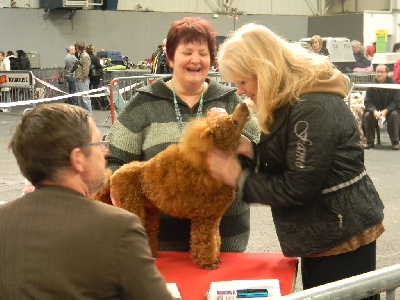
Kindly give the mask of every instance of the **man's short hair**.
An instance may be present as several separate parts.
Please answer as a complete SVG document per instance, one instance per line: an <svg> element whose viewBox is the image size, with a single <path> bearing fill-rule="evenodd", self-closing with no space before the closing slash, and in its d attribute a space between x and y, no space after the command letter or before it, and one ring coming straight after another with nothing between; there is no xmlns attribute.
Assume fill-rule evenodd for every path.
<svg viewBox="0 0 400 300"><path fill-rule="evenodd" d="M56 103L52 104L42 104L29 111L23 115L20 122L16 127L8 147L13 152L23 176L35 185L46 179L51 180L55 178L60 170L66 168L70 168L70 154L72 150L90 142L92 134L89 124L89 112L80 107L63 103ZM85 151L90 151L89 147L85 147Z"/></svg>
<svg viewBox="0 0 400 300"><path fill-rule="evenodd" d="M360 42L357 40L352 40L351 43L351 47L361 46L361 42Z"/></svg>
<svg viewBox="0 0 400 300"><path fill-rule="evenodd" d="M75 46L73 45L71 45L66 48L67 52L69 52L73 49L75 49Z"/></svg>
<svg viewBox="0 0 400 300"><path fill-rule="evenodd" d="M81 52L85 50L85 43L83 41L80 41L76 42L75 46L76 50L82 51Z"/></svg>
<svg viewBox="0 0 400 300"><path fill-rule="evenodd" d="M380 65L377 65L375 69L379 67L383 67L381 66L385 67L386 74L387 73L389 73L389 69L387 65L383 64L378 64Z"/></svg>
<svg viewBox="0 0 400 300"><path fill-rule="evenodd" d="M400 42L396 43L393 45L393 48L392 52L398 52L396 51L400 49L400 43L398 43Z"/></svg>

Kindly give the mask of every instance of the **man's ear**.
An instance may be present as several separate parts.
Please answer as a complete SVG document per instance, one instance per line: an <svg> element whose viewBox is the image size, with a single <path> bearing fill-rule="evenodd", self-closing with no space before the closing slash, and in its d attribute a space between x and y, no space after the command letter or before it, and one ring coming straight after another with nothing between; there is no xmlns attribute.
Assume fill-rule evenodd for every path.
<svg viewBox="0 0 400 300"><path fill-rule="evenodd" d="M85 169L85 165L86 157L82 151L82 149L80 148L75 148L71 151L70 156L70 163L72 168L76 171L80 173L84 171Z"/></svg>

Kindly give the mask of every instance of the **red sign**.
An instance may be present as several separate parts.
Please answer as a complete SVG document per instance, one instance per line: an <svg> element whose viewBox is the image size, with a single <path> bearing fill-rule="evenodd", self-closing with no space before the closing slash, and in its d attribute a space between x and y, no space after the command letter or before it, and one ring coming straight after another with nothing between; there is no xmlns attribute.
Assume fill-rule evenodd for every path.
<svg viewBox="0 0 400 300"><path fill-rule="evenodd" d="M0 84L4 84L7 83L7 76L5 75L0 75Z"/></svg>

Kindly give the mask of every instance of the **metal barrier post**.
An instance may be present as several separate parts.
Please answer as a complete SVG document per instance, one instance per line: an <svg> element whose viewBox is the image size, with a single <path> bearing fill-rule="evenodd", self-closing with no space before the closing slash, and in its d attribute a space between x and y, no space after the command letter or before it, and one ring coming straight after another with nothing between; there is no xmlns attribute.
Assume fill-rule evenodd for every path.
<svg viewBox="0 0 400 300"><path fill-rule="evenodd" d="M110 101L110 108L111 120L111 124L114 124L115 118L115 113L114 108L115 110L114 103L114 85L117 85L118 87L118 78L113 78L115 79L112 79L109 85Z"/></svg>
<svg viewBox="0 0 400 300"><path fill-rule="evenodd" d="M321 299L362 299L382 292L386 292L386 300L395 300L394 295L395 289L400 286L400 264L399 264L373 271L341 280L316 287L284 296L279 299L285 300L297 300L312 299L316 300Z"/></svg>

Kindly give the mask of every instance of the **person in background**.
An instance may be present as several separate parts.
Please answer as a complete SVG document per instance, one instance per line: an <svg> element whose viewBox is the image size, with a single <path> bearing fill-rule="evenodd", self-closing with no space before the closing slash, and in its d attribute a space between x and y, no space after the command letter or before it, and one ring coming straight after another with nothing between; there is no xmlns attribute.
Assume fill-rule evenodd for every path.
<svg viewBox="0 0 400 300"><path fill-rule="evenodd" d="M19 70L21 69L19 60L18 59L14 54L14 52L9 50L8 52L7 50L7 55L6 57L9 62L10 66L10 70Z"/></svg>
<svg viewBox="0 0 400 300"><path fill-rule="evenodd" d="M75 45L76 53L78 61L77 68L74 77L76 85L77 92L85 92L89 91L89 75L91 60L88 54L85 49L85 43L82 41L78 41ZM79 97L79 105L84 108L88 110L91 115L92 109L91 100L87 93Z"/></svg>
<svg viewBox="0 0 400 300"><path fill-rule="evenodd" d="M153 60L152 61L152 73L155 74L171 74L172 72L171 68L168 62L166 51L166 47L167 41L165 38L162 42L162 47L156 52Z"/></svg>
<svg viewBox="0 0 400 300"><path fill-rule="evenodd" d="M6 103L10 103L11 101L10 93L10 89L6 87L0 89L1 101L1 102ZM4 52L2 51L0 51L0 71L8 71L10 70L9 65L9 60L7 64L6 59L6 57ZM9 107L0 107L0 112L9 112L11 108Z"/></svg>
<svg viewBox="0 0 400 300"><path fill-rule="evenodd" d="M95 47L93 45L90 45L86 46L86 52L89 54L91 61L89 76L90 81L89 84L89 88L90 90L99 88L101 80L101 75L103 71L103 66L102 66L98 57L96 53ZM95 101L93 106L98 109L101 109L100 98L101 97L98 97L94 98Z"/></svg>
<svg viewBox="0 0 400 300"><path fill-rule="evenodd" d="M277 234L283 254L288 257L300 257L303 288L307 289L376 269L376 240L383 232L383 204L364 166L364 154L355 118L343 100L348 92L348 81L332 64L326 56L314 55L296 43L289 43L262 25L246 24L235 32L220 48L218 60L221 75L225 81L235 83L239 94L247 96L254 102L256 115L262 133L260 141L256 144L243 136L235 153L226 156L217 149L210 151L207 160L210 175L236 189L247 203L270 205ZM252 165L244 169L236 158L240 154L246 156ZM367 298L378 299L379 295Z"/></svg>
<svg viewBox="0 0 400 300"><path fill-rule="evenodd" d="M6 69L5 62L4 64L5 53L2 51L0 51L0 71L5 71Z"/></svg>
<svg viewBox="0 0 400 300"><path fill-rule="evenodd" d="M398 59L395 63L393 69L393 79L396 83L400 83L400 59ZM391 51L395 53L400 52L400 43L396 43L393 46L393 50Z"/></svg>
<svg viewBox="0 0 400 300"><path fill-rule="evenodd" d="M392 150L400 150L399 141L400 119L399 111L400 103L400 90L396 89L376 88L368 87L366 93L364 102L365 112L363 119L364 130L367 143L364 145L364 149L369 149L374 148L375 129L378 125L378 121L382 122L387 120L387 129L392 145ZM385 65L377 65L376 68L375 83L384 84L395 84L392 78L388 77L389 68Z"/></svg>
<svg viewBox="0 0 400 300"><path fill-rule="evenodd" d="M374 55L375 54L375 50L376 42L374 42L370 45L366 46L366 55L369 60L372 60L372 58Z"/></svg>
<svg viewBox="0 0 400 300"><path fill-rule="evenodd" d="M96 54L95 47L92 45L88 45L86 48L86 52L88 53L91 60L90 70L89 74L90 82L90 86L89 84L90 89L95 89L99 88L100 84L101 75L103 67L102 66L99 59Z"/></svg>
<svg viewBox="0 0 400 300"><path fill-rule="evenodd" d="M153 62L155 58L162 50L163 45L161 44L157 46L156 52L155 50L151 56L151 62ZM164 44L164 40L166 44L166 39L164 39L163 42Z"/></svg>
<svg viewBox="0 0 400 300"><path fill-rule="evenodd" d="M61 103L40 105L23 115L12 136L9 146L15 156L23 176L35 185L35 190L15 200L0 206L0 299L172 299L166 287L165 281L156 267L149 246L146 234L138 217L122 209L113 207L88 198L104 185L106 176L105 165L105 157L108 152L108 142L101 142L101 133L87 111L77 106Z"/></svg>
<svg viewBox="0 0 400 300"><path fill-rule="evenodd" d="M22 50L17 50L17 57L19 61L20 69L21 70L31 70L30 61L26 53Z"/></svg>
<svg viewBox="0 0 400 300"><path fill-rule="evenodd" d="M10 59L9 52L11 52L11 51L7 51L7 54L4 54L3 61L5 66L5 70L11 70L10 61Z"/></svg>
<svg viewBox="0 0 400 300"><path fill-rule="evenodd" d="M363 48L360 42L356 40L352 40L351 42L352 52L353 50L353 55L356 61L354 66L356 67L354 68L366 68L371 67L371 62L365 55L365 51L361 51L362 47ZM368 71L372 71L372 68L371 70Z"/></svg>
<svg viewBox="0 0 400 300"><path fill-rule="evenodd" d="M205 115L212 108L224 108L230 115L241 100L235 93L236 89L220 84L207 77L210 66L215 61L215 54L216 34L209 22L201 18L188 17L174 22L168 32L166 53L171 66L174 70L172 76L166 76L158 79L150 85L139 89L126 105L111 128L105 140L110 142L110 153L107 159L107 165L113 172L125 164L134 161L145 161L150 159L167 148L170 144L178 143L185 126L191 119ZM222 243L221 252L244 252L248 243L250 228L250 209L240 198L236 198L226 212L221 221L220 230ZM190 220L174 218L162 214L160 223L159 244L159 251L189 251ZM259 135L259 129L254 118L249 120L245 126L246 135L252 139L257 139Z"/></svg>
<svg viewBox="0 0 400 300"><path fill-rule="evenodd" d="M77 62L78 59L77 59L75 55L76 51L74 45L71 45L66 48L67 52L66 56L65 61L66 79L68 83L68 90L69 94L73 94L77 92L76 85L74 77L75 72L71 72L71 70ZM75 105L79 105L78 98L75 96L68 98L68 102L71 104Z"/></svg>
<svg viewBox="0 0 400 300"><path fill-rule="evenodd" d="M322 38L318 35L313 35L310 41L310 43L312 48L314 52L315 53L329 57L329 52L327 48L325 47L324 47Z"/></svg>

